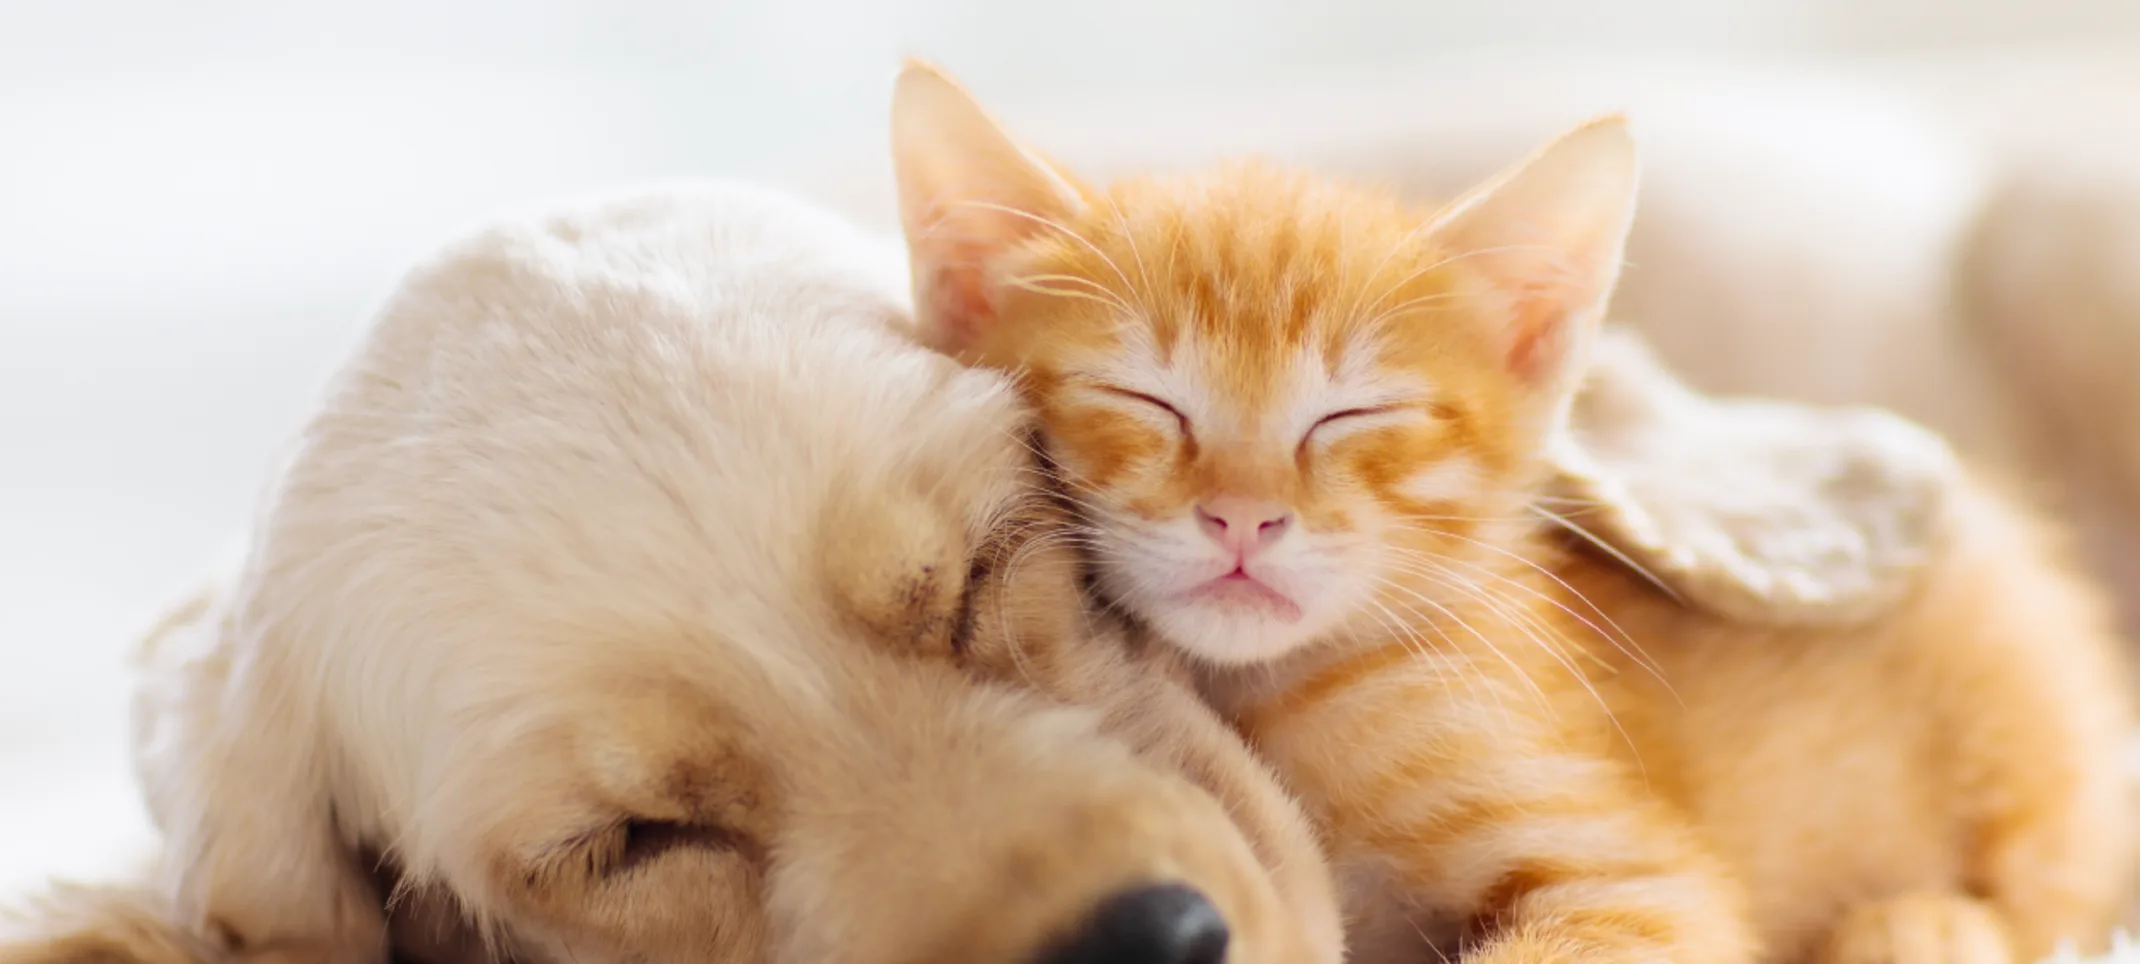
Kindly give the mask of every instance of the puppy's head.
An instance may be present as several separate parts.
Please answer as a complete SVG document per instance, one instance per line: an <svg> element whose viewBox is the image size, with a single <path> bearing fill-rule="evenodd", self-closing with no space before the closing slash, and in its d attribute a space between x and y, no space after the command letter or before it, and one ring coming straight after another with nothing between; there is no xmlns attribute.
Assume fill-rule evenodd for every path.
<svg viewBox="0 0 2140 964"><path fill-rule="evenodd" d="M236 944L261 947L333 938L292 933L289 922L349 915L306 913L302 888L227 879L246 853L303 854L322 824L343 845L396 867L409 906L447 907L497 949L528 961L1283 962L1335 954L1328 903L1289 909L1230 813L1258 787L1199 786L1178 769L1181 759L1232 759L1207 719L1158 738L1148 712L1161 673L1101 638L1081 618L1074 577L1046 511L1034 498L1023 416L997 376L964 370L890 332L898 308L896 262L879 276L860 242L812 211L746 191L628 203L492 234L418 274L388 309L288 471L222 636L237 655L231 698L197 702L265 717L230 722L200 765L241 757L305 774L287 792L255 782L245 806L222 773L180 777L218 785L161 808L181 839L211 840L186 881L193 898ZM1258 775L1241 766L1200 767L1205 784Z"/></svg>

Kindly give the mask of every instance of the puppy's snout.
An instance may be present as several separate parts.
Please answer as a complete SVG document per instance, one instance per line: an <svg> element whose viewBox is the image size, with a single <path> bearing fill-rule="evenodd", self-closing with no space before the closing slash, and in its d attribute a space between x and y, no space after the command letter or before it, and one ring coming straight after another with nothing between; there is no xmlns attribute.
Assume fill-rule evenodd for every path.
<svg viewBox="0 0 2140 964"><path fill-rule="evenodd" d="M1198 891L1178 883L1128 889L1105 899L1077 928L1041 955L1033 964L1224 964L1230 937L1228 925L1217 909Z"/></svg>

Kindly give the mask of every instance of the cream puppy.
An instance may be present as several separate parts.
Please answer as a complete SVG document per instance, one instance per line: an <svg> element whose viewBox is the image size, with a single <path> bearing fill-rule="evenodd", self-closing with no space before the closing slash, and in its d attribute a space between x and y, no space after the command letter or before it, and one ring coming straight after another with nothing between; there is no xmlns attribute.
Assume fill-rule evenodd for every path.
<svg viewBox="0 0 2140 964"><path fill-rule="evenodd" d="M800 202L737 186L630 197L498 227L457 245L408 276L328 395L268 499L239 578L177 610L149 642L137 708L138 764L165 843L161 879L140 887L60 893L0 948L0 961L234 961L380 964L392 948L415 958L547 962L1082 962L1285 964L1339 960L1340 930L1322 860L1292 805L1156 654L1138 652L1082 610L1073 562L1035 488L1022 411L1000 378L963 369L899 337L905 276L896 255Z"/></svg>

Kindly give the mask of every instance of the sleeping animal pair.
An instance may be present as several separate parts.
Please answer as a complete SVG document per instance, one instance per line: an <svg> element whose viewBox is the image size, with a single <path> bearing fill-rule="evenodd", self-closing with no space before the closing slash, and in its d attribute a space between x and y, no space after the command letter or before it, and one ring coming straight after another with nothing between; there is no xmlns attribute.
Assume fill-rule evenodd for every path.
<svg viewBox="0 0 2140 964"><path fill-rule="evenodd" d="M144 645L134 750L163 846L157 866L131 885L56 891L0 949L5 964L458 961L1016 962L1657 961L2010 962L2103 934L2128 886L2128 827L2116 753L2130 722L2102 606L2027 517L1952 464L1939 444L1891 417L1700 397L1601 327L1635 193L1634 149L1620 121L1588 124L1468 195L1437 207L1255 165L1090 187L1019 143L937 70L913 64L899 78L893 128L910 259L796 200L731 185L642 193L499 226L455 245L408 277L332 387L272 492L242 569L172 614Z"/></svg>

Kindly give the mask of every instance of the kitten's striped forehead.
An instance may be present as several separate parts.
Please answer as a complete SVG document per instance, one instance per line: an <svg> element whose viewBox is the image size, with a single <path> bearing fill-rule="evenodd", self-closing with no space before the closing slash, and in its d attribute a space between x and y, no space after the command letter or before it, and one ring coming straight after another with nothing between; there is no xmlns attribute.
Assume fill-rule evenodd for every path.
<svg viewBox="0 0 2140 964"><path fill-rule="evenodd" d="M1399 346L1386 340L1393 322L1419 320L1394 316L1392 308L1436 303L1448 280L1419 267L1424 216L1389 195L1250 164L1213 177L1132 181L1116 185L1102 221L1088 226L1096 262L1087 273L1120 281L1122 368L1136 371L1152 393L1200 411L1183 413L1202 423L1229 411L1263 413L1276 429L1299 432L1318 417L1308 412L1333 401L1367 406L1399 390L1419 395L1422 385L1394 386L1376 364Z"/></svg>
<svg viewBox="0 0 2140 964"><path fill-rule="evenodd" d="M1506 458L1472 449L1493 436L1476 431L1478 413L1496 411L1501 386L1488 377L1493 347L1476 315L1496 308L1463 262L1446 258L1421 228L1432 219L1389 193L1337 185L1252 165L1213 176L1129 181L1112 186L1073 244L1051 236L1038 263L1048 272L1086 279L1106 297L1036 303L1035 313L1056 323L1017 328L1027 339L1019 357L1047 360L1076 403L1059 430L1076 438L1094 477L1135 480L1137 511L1156 517L1235 488L1298 503L1303 516L1337 528L1350 524L1352 506L1310 493L1366 490L1391 503L1437 503L1468 492ZM1125 391L1173 408L1186 424L1178 429L1160 407L1118 397Z"/></svg>
<svg viewBox="0 0 2140 964"><path fill-rule="evenodd" d="M1265 441L1288 447L1298 442L1320 420L1337 411L1384 406L1398 400L1427 396L1434 386L1417 373L1387 368L1378 362L1384 347L1373 332L1359 328L1338 339L1301 341L1290 345L1253 344L1242 332L1229 333L1215 325L1175 325L1169 333L1149 324L1129 323L1122 326L1119 348L1102 374L1114 384L1168 401L1210 437Z"/></svg>

